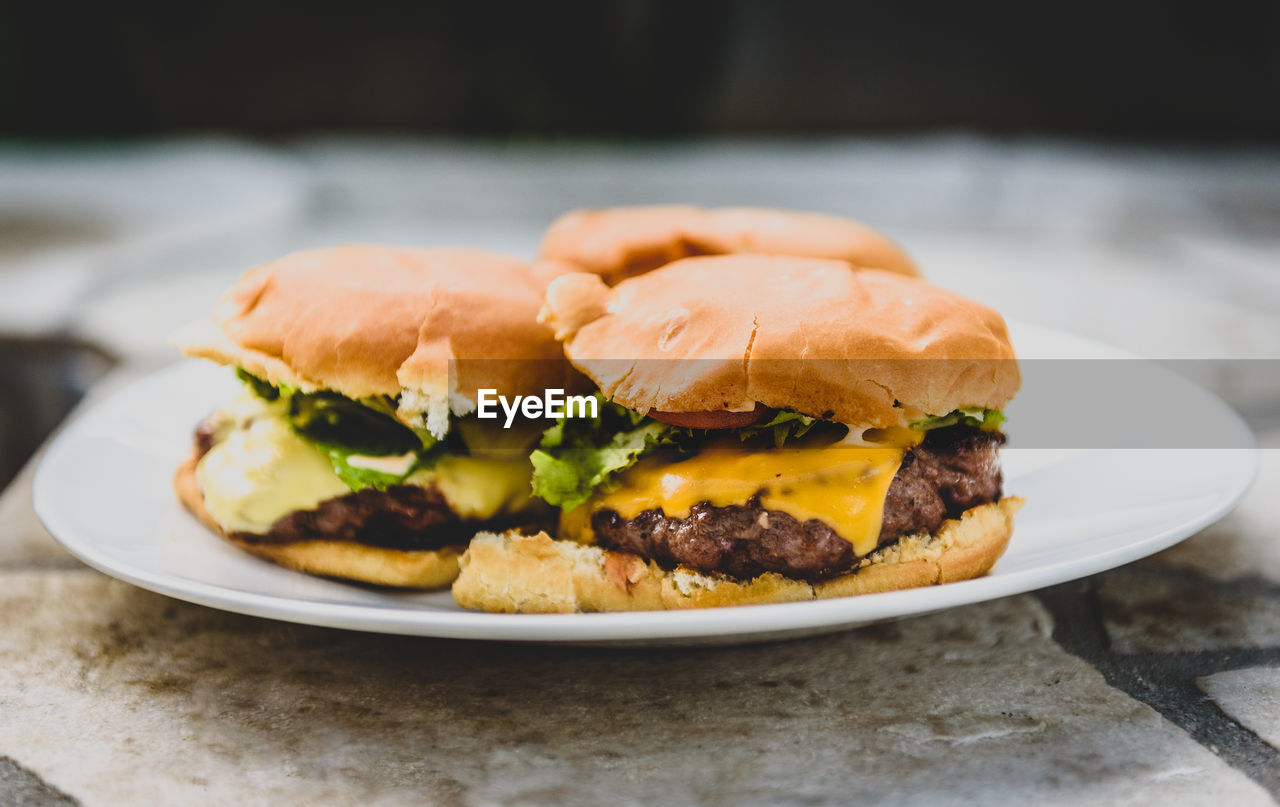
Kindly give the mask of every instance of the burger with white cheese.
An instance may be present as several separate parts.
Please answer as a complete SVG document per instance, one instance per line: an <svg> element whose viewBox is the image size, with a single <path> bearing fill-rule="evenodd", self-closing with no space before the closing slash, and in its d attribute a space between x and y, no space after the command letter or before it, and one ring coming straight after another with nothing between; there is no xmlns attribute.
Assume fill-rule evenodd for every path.
<svg viewBox="0 0 1280 807"><path fill-rule="evenodd" d="M514 396L564 386L568 367L549 327L536 321L545 289L529 265L515 259L476 250L351 245L297 253L249 271L221 300L211 317L182 330L174 340L186 353L234 367L243 382L243 392L197 427L192 454L179 468L174 484L183 504L211 528L250 553L307 572L382 585L427 588L448 585L457 574L458 556L478 528L499 529L544 522L551 508L529 495L528 452L545 424L518 423L509 429L474 416L479 389Z"/></svg>

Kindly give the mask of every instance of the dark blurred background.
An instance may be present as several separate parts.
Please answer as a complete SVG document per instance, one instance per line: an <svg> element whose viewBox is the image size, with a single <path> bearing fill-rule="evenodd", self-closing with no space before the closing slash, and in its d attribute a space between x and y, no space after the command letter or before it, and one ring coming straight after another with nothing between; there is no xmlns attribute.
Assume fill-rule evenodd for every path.
<svg viewBox="0 0 1280 807"><path fill-rule="evenodd" d="M249 3L196 1L173 3L6 3L0 6L0 136L80 138L202 130L268 136L334 131L560 136L889 131L963 127L986 132L1029 132L1168 140L1275 141L1280 135L1280 3L1181 2L1043 3L665 2Z"/></svg>

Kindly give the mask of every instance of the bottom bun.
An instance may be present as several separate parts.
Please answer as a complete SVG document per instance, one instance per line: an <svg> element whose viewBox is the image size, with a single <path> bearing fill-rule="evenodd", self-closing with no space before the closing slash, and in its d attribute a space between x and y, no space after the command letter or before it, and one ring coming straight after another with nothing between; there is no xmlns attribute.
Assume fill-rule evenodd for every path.
<svg viewBox="0 0 1280 807"><path fill-rule="evenodd" d="M552 539L544 533L533 535L479 533L460 560L461 572L451 590L456 601L465 608L504 613L559 613L673 609L787 602L848 596L952 582L985 575L1005 551L1012 532L1014 516L1025 500L1008 496L995 503L975 507L944 523L936 534L913 534L871 553L853 572L815 584L770 572L746 581L679 568L669 571L637 555L604 550L596 546Z"/></svg>
<svg viewBox="0 0 1280 807"><path fill-rule="evenodd" d="M441 588L450 584L457 576L463 547L447 547L434 550L402 550L372 546L346 541L313 540L284 543L258 543L227 534L209 513L196 480L196 459L193 455L180 465L174 477L175 492L184 506L206 526L243 550L291 569L318 575L384 586L423 589Z"/></svg>

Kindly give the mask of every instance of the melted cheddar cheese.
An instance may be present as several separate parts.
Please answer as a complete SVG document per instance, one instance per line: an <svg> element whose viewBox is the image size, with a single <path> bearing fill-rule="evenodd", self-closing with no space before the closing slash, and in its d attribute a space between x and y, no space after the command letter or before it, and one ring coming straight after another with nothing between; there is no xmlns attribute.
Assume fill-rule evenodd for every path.
<svg viewBox="0 0 1280 807"><path fill-rule="evenodd" d="M591 542L590 514L602 510L613 510L626 520L648 509L661 508L665 515L684 519L695 504L706 502L715 507L741 505L758 493L763 509L785 513L802 522L816 518L852 544L856 554L863 555L875 549L879 537L887 492L906 451L901 445L856 446L845 442L826 447L788 448L761 451L736 447L710 448L682 461L672 462L669 458L653 457L642 460L620 477L617 489L597 495L582 506L562 515L561 528L565 536L584 542Z"/></svg>

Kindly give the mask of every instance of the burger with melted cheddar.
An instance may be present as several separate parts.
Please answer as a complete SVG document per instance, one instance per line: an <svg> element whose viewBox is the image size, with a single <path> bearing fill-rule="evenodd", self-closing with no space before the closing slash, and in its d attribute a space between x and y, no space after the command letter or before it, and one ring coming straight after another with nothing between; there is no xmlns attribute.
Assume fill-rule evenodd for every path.
<svg viewBox="0 0 1280 807"><path fill-rule="evenodd" d="M204 523L242 549L286 566L322 575L384 585L425 588L448 585L457 574L459 554L478 528L501 529L545 519L551 508L529 495L527 454L544 426L507 429L475 417L477 390L489 387L509 396L564 385L567 366L549 327L536 321L545 290L527 263L478 250L349 245L297 253L251 270L223 297L210 318L184 329L174 340L186 353L233 367L244 383L240 394L197 427L192 453L179 469L174 482L179 497Z"/></svg>
<svg viewBox="0 0 1280 807"><path fill-rule="evenodd" d="M801 600L913 587L986 574L1005 549L1021 499L1003 496L1000 460L1002 409L1020 386L1019 371L1003 319L993 310L916 278L814 258L731 255L683 259L609 288L594 272L565 275L551 283L542 317L553 325L571 363L599 386L599 416L562 420L546 432L532 457L534 494L562 509L558 535L481 534L472 541L452 592L462 606L493 611L576 611L658 609Z"/></svg>

